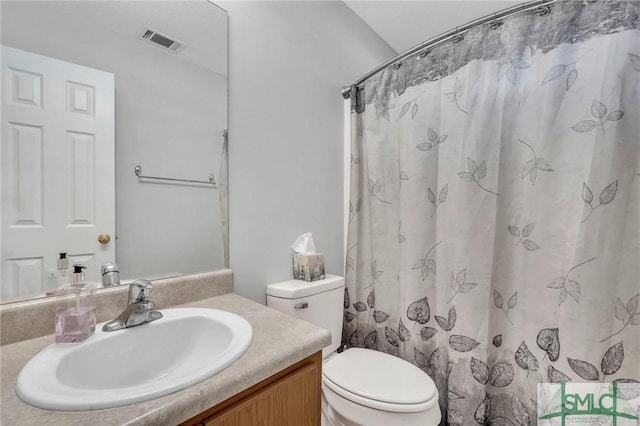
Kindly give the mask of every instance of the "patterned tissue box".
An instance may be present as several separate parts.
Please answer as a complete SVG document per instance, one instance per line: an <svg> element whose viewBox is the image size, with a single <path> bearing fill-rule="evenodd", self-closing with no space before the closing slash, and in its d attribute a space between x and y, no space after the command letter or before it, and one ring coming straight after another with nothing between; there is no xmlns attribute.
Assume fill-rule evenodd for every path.
<svg viewBox="0 0 640 426"><path fill-rule="evenodd" d="M324 259L323 254L318 253L314 254L305 254L293 253L293 271L294 279L301 280L309 282L323 279L325 278Z"/></svg>

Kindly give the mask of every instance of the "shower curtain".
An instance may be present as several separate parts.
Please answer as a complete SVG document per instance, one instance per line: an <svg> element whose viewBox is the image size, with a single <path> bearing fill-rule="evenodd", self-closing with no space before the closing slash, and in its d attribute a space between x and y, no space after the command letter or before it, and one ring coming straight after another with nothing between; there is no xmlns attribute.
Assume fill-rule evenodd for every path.
<svg viewBox="0 0 640 426"><path fill-rule="evenodd" d="M640 7L639 1L571 1L554 3L470 29L463 35L408 57L352 88L351 182L344 304L343 345L384 351L410 361L432 377L439 391L444 424L536 425L536 384L567 382L637 383L640 378Z"/></svg>

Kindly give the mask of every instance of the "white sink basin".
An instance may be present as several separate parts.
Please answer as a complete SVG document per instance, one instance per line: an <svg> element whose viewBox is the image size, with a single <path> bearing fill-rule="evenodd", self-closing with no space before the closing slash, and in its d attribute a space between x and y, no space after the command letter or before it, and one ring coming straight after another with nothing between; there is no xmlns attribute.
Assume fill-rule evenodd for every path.
<svg viewBox="0 0 640 426"><path fill-rule="evenodd" d="M162 309L163 318L137 327L111 332L102 332L102 324L97 325L95 334L80 344L52 344L33 357L21 371L17 379L16 393L23 401L39 408L68 411L93 410L126 405L159 397L183 389L207 378L226 368L241 356L251 344L253 336L251 326L246 320L235 314L221 310L197 308Z"/></svg>

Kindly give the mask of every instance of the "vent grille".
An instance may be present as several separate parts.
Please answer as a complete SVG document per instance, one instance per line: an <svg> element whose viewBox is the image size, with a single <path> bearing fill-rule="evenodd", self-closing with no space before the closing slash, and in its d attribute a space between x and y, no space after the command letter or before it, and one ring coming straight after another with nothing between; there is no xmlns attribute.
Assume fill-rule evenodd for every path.
<svg viewBox="0 0 640 426"><path fill-rule="evenodd" d="M146 28L138 35L138 39L139 39L155 46L171 52L176 54L179 53L186 48L186 44L179 41L172 37L157 31L148 27L144 27Z"/></svg>

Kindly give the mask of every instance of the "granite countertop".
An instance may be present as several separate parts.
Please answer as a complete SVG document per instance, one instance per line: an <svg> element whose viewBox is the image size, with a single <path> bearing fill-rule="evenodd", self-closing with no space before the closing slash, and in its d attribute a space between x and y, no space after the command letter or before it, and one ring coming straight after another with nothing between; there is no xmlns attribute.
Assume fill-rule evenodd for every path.
<svg viewBox="0 0 640 426"><path fill-rule="evenodd" d="M0 422L3 426L18 425L86 425L90 424L129 425L175 425L192 417L240 392L320 350L330 343L331 335L327 330L289 316L234 294L225 294L219 296L177 306L214 308L233 312L245 318L253 326L254 340L246 353L233 364L215 375L193 386L166 396L139 403L121 407L94 411L62 412L38 409L22 402L16 395L14 390L18 373L35 354L53 342L53 336L47 336L0 347L1 373L1 388Z"/></svg>

